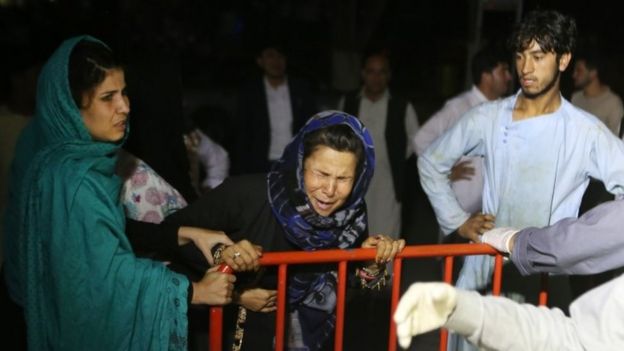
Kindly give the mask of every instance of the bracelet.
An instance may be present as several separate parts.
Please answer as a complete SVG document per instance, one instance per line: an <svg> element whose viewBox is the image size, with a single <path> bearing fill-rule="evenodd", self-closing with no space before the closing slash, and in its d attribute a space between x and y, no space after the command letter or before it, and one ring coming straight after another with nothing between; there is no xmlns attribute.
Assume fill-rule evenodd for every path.
<svg viewBox="0 0 624 351"><path fill-rule="evenodd" d="M232 351L240 351L242 347L243 340L244 334L244 330L247 314L246 308L241 305L238 308L237 319L235 329L234 337L234 341L232 347Z"/></svg>
<svg viewBox="0 0 624 351"><path fill-rule="evenodd" d="M211 248L211 252L213 259L214 265L218 265L222 263L223 259L222 254L226 247L227 247L224 243L220 243L215 245Z"/></svg>
<svg viewBox="0 0 624 351"><path fill-rule="evenodd" d="M385 265L382 269L372 269L368 267L364 267L356 269L356 277L358 277L362 288L366 289L381 290L381 288L386 286L388 274Z"/></svg>

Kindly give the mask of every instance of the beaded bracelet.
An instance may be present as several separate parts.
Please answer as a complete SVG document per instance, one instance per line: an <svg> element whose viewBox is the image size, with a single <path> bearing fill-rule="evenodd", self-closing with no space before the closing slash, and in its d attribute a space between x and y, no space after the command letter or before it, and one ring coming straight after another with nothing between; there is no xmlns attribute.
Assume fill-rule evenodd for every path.
<svg viewBox="0 0 624 351"><path fill-rule="evenodd" d="M360 281L361 287L366 289L381 290L381 288L386 286L388 274L384 264L383 268L375 270L368 267L364 267L356 269L356 275Z"/></svg>
<svg viewBox="0 0 624 351"><path fill-rule="evenodd" d="M240 351L242 347L243 340L244 334L244 330L247 314L246 308L241 305L238 308L237 318L234 336L234 341L232 347L232 351Z"/></svg>
<svg viewBox="0 0 624 351"><path fill-rule="evenodd" d="M220 243L215 245L211 248L211 252L213 259L214 265L218 265L222 263L223 259L222 254L226 247L227 247L224 243Z"/></svg>

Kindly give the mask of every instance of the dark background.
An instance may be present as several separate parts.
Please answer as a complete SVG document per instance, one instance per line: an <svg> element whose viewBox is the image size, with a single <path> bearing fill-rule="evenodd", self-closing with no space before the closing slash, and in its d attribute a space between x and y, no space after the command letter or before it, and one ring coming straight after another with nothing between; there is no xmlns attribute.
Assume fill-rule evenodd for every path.
<svg viewBox="0 0 624 351"><path fill-rule="evenodd" d="M337 51L360 53L383 50L389 54L393 68L392 88L412 99L422 122L449 97L468 87L467 60L475 43L503 43L515 21L528 11L538 8L552 8L575 17L578 21L580 46L589 43L605 52L610 61L609 83L618 94L624 92L624 82L620 79L624 50L621 44L624 28L618 11L608 1L436 0L366 0L362 1L306 0L252 0L248 1L164 0L149 1L125 0L100 1L90 0L0 0L0 62L2 75L15 62L25 64L33 60L44 60L63 38L79 34L90 34L103 40L119 52L146 38L165 41L181 59L182 79L186 98L192 106L195 100L212 100L231 110L235 88L246 78L257 71L254 58L259 47L267 42L278 42L287 50L289 71L312 81L322 107L332 107L334 99L342 90L332 82L332 54ZM568 98L572 89L569 69L563 77L562 92ZM482 4L481 30L477 28L478 4Z"/></svg>
<svg viewBox="0 0 624 351"><path fill-rule="evenodd" d="M514 23L531 9L555 9L576 18L579 31L578 45L601 49L608 59L609 67L601 76L617 94L624 95L624 56L622 15L611 1L465 0L239 0L219 1L197 0L156 0L152 1L120 0L97 1L93 0L0 0L0 103L7 98L9 73L44 61L63 39L80 34L89 34L101 39L122 55L147 43L175 57L180 66L186 117L200 104L212 104L232 113L236 106L236 89L243 81L259 71L255 63L255 54L266 42L278 43L286 49L289 72L311 81L317 96L319 109L333 108L337 98L346 88L356 88L359 83L359 55L381 50L389 55L392 67L391 88L411 99L422 123L450 97L468 88L471 82L466 69L468 59L477 46L486 43L503 44ZM418 181L408 183L408 201L404 207L403 236L409 244L437 243L437 223ZM387 310L378 308L388 301L384 296L376 303L367 302L353 311L348 320L369 321L381 334L365 339L367 349L383 349L387 339ZM440 260L430 259L404 265L403 287L416 280L440 280ZM333 55L338 52L352 53L356 59L351 67L342 68L351 71L352 81L337 85ZM569 302L566 281L552 277L550 305L565 308ZM433 333L414 339L414 349L436 349L438 337ZM568 99L573 91L570 67L562 77L562 93ZM347 340L361 340L361 329L347 325ZM415 180L417 175L414 162L408 171ZM383 316L371 321L370 315Z"/></svg>

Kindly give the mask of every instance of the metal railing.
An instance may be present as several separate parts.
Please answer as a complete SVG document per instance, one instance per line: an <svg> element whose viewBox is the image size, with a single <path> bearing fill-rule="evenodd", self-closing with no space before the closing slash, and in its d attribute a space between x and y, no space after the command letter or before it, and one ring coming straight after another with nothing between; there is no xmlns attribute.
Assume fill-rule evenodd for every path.
<svg viewBox="0 0 624 351"><path fill-rule="evenodd" d="M337 263L338 267L335 335L334 342L334 351L343 351L344 314L345 310L345 295L347 284L347 262L373 260L375 256L375 249L352 249L348 250L332 249L309 252L298 251L286 252L272 252L264 253L260 260L260 264L264 266L278 266L277 304L275 340L275 351L284 351L287 271L289 265L320 263ZM396 339L396 327L392 318L400 297L401 271L403 259L444 257L445 262L444 266L443 281L452 284L454 257L472 255L490 255L495 256L495 263L492 286L492 295L499 295L501 288L503 258L497 251L485 244L446 244L444 245L427 245L407 246L395 258L393 262L393 276L391 290L391 306L390 310L388 350L395 351L397 346ZM222 351L222 307L212 307L210 310L209 351ZM545 290L547 275L542 275L542 290L539 296L540 305L546 305L547 294ZM447 342L447 330L442 330L440 334L440 350L446 350Z"/></svg>

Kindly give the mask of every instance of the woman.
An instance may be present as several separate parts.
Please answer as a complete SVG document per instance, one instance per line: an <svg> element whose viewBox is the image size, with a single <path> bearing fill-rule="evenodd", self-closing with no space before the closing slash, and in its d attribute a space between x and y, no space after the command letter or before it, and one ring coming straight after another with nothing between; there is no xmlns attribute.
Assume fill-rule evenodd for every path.
<svg viewBox="0 0 624 351"><path fill-rule="evenodd" d="M113 59L111 51L102 43L91 37L76 37L63 42L44 66L38 81L35 118L20 138L13 167L10 205L7 218L4 277L10 297L23 308L27 326L28 348L32 350L60 349L67 350L185 350L187 337L187 301L202 304L224 304L230 302L233 277L216 272L206 273L199 282L190 284L187 278L171 271L161 263L135 257L124 231L124 214L118 199L121 180L113 174L117 151L127 136L129 105L125 90L124 72Z"/></svg>
<svg viewBox="0 0 624 351"><path fill-rule="evenodd" d="M233 240L246 239L268 251L316 250L334 248L377 247L377 264L386 263L406 245L403 240L395 241L386 236L368 237L364 196L374 170L374 155L371 137L363 125L354 117L339 111L327 111L312 117L286 148L281 159L275 164L268 175L260 174L231 178L192 204L168 217L165 222L222 230ZM306 347L319 350L333 333L335 298L335 265L323 266L294 266L289 269L288 299L290 312L289 348ZM275 291L261 289L275 289L275 269L269 269L260 278L254 273L238 275L243 296L247 294L256 296L253 303L241 303L248 309L244 329L243 349L268 350L273 348L274 322L274 312ZM253 259L239 244L226 247L222 245L213 250L215 261L223 260L237 271L246 271L252 267ZM384 279L383 265L373 265L359 271L359 279L369 286L378 286ZM200 254L196 252L194 265L201 269L207 267ZM235 344L240 343L241 338L236 337Z"/></svg>

